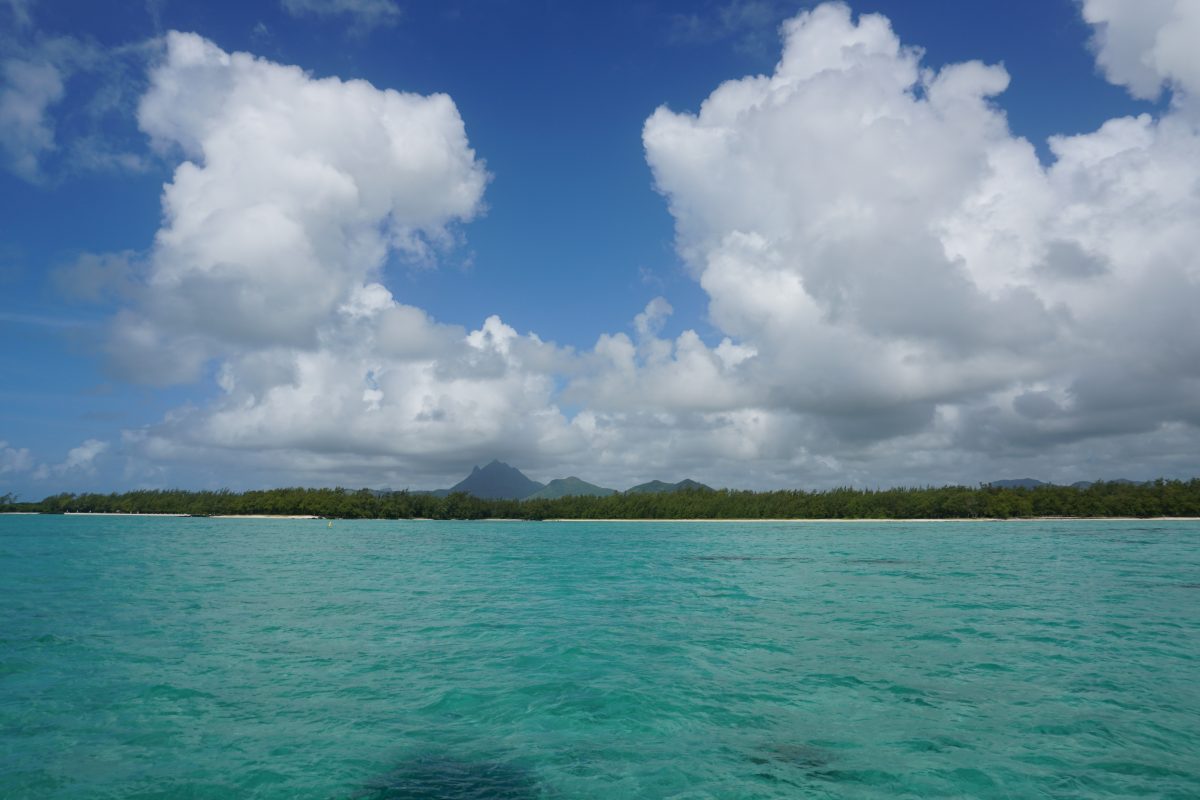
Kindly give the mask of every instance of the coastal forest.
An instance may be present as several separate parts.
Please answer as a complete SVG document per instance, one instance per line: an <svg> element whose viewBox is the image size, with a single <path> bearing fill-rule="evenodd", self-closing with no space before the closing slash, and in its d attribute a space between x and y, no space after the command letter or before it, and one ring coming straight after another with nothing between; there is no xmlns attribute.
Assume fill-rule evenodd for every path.
<svg viewBox="0 0 1200 800"><path fill-rule="evenodd" d="M430 519L774 519L907 519L1075 517L1200 517L1200 478L1188 481L1159 480L1146 483L1098 482L1086 487L1043 485L1034 487L960 486L912 488L755 491L691 489L662 493L622 493L605 496L570 496L548 499L483 499L460 491L444 495L403 491L350 490L341 488L291 488L238 492L226 491L144 490L107 494L57 494L38 502L19 502L12 494L0 495L0 512L175 514L202 516L229 515L310 515L329 518Z"/></svg>

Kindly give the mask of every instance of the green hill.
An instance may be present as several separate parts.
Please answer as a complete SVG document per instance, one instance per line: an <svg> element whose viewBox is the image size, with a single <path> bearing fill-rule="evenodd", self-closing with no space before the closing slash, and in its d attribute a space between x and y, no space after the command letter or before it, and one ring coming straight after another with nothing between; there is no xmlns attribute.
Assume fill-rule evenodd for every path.
<svg viewBox="0 0 1200 800"><path fill-rule="evenodd" d="M542 489L530 495L524 499L555 499L571 496L608 496L617 494L617 490L601 487L582 480L577 477L570 477L552 480Z"/></svg>

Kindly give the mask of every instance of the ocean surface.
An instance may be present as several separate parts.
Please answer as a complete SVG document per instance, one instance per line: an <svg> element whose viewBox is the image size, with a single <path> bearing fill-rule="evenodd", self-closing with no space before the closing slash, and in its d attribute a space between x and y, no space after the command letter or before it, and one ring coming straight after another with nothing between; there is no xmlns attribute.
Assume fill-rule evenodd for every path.
<svg viewBox="0 0 1200 800"><path fill-rule="evenodd" d="M1200 797L1200 524L1196 522L822 523L579 523L243 520L174 518L0 516L0 798L591 798Z"/></svg>

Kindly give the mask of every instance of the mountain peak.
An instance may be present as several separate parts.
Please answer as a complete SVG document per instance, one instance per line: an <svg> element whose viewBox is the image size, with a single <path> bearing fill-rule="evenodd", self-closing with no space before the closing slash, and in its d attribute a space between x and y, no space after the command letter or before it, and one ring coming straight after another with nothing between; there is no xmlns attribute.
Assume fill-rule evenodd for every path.
<svg viewBox="0 0 1200 800"><path fill-rule="evenodd" d="M469 476L451 488L449 492L464 492L483 499L521 499L542 489L544 485L530 479L517 469L496 459L481 467L475 466Z"/></svg>

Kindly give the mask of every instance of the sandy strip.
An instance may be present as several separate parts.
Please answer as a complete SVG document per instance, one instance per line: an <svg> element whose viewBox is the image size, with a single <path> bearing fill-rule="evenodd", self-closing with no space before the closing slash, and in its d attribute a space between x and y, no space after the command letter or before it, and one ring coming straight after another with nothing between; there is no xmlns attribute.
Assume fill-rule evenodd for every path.
<svg viewBox="0 0 1200 800"><path fill-rule="evenodd" d="M180 513L137 513L115 512L63 512L67 516L117 516L126 517L135 516L158 517L188 517L188 514ZM32 512L36 514L42 512Z"/></svg>
<svg viewBox="0 0 1200 800"><path fill-rule="evenodd" d="M292 520L311 519L321 519L321 517L314 515L285 515L263 514L246 514L242 515L212 515L207 518L216 519L288 519Z"/></svg>
<svg viewBox="0 0 1200 800"><path fill-rule="evenodd" d="M109 516L132 517L191 517L194 515L183 513L139 513L117 512L65 512L65 516ZM286 515L250 514L248 515L201 515L197 518L230 519L321 519L314 515ZM39 514L43 512L23 512Z"/></svg>

